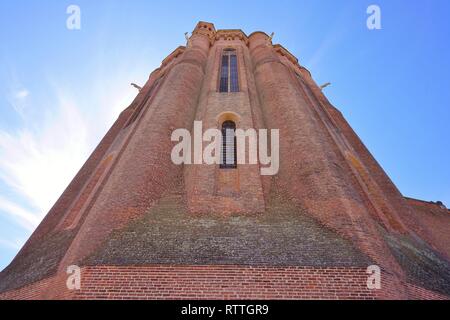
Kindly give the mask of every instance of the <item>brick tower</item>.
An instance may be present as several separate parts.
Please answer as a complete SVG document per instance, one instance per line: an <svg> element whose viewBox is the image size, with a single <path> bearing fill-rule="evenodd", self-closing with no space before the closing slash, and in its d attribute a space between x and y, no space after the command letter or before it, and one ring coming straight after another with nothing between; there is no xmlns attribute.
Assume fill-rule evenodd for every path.
<svg viewBox="0 0 450 320"><path fill-rule="evenodd" d="M450 297L450 212L442 204L404 198L340 113L326 98L309 73L288 50L277 44L265 32L255 32L248 36L242 30L216 30L212 23L198 22L187 44L173 51L152 74L131 105L125 109L82 168L14 260L0 275L0 299L107 299L130 298L159 299L163 298L274 299L437 299ZM192 132L201 120L202 130L231 128L279 130L279 170L277 175L261 175L262 163L250 164L175 164L170 157L175 144L170 137L176 129L184 128ZM381 267L381 289L367 288L367 268L374 265ZM67 288L67 267L80 266L81 288ZM224 151L230 146L225 138Z"/></svg>

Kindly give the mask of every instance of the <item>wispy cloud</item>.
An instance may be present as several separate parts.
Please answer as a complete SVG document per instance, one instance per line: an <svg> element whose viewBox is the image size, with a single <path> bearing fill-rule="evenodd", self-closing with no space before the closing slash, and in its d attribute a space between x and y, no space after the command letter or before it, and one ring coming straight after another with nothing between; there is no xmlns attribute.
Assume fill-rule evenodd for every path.
<svg viewBox="0 0 450 320"><path fill-rule="evenodd" d="M310 59L306 64L310 68L316 68L321 62L324 57L332 50L342 42L343 38L347 35L348 31L346 27L345 21L348 19L347 15L349 10L342 10L337 16L333 22L329 24L330 27L322 40L322 41Z"/></svg>
<svg viewBox="0 0 450 320"><path fill-rule="evenodd" d="M48 87L52 89L56 102L55 107L41 109L42 119L31 121L31 111L29 116L27 112L22 113L24 126L11 133L0 129L0 181L23 201L15 201L0 195L0 214L5 215L27 230L33 231L73 178L108 128L119 114L131 101L137 92L125 85L116 83L108 85L111 89L102 95L87 100L99 101L97 109L82 103L60 85L56 85L57 81L49 81ZM26 91L16 93L21 97L25 98L30 94Z"/></svg>
<svg viewBox="0 0 450 320"><path fill-rule="evenodd" d="M122 110L128 106L138 92L128 84L132 82L144 84L148 74L157 64L149 62L148 52L142 51L132 60L123 58L114 64L106 54L110 51L100 49L82 66L89 69L89 77L83 75L81 79L77 68L58 73L61 68L53 66L39 70L39 75L17 71L14 62L6 61L7 67L4 72L7 104L1 110L17 121L0 130L0 217L2 221L0 228L0 253L17 250L23 245L24 241L15 239L27 239L54 204L73 178ZM0 270L8 262L0 259ZM37 78L42 79L39 83L32 79ZM106 46L99 41L99 47Z"/></svg>
<svg viewBox="0 0 450 320"><path fill-rule="evenodd" d="M32 212L3 197L0 197L0 211L7 212L9 216L18 222L21 226L30 231L34 230L34 229L40 221L38 212Z"/></svg>
<svg viewBox="0 0 450 320"><path fill-rule="evenodd" d="M21 87L20 88L12 89L10 93L7 98L10 104L18 114L22 117L24 116L24 113L28 103L28 97L30 96L30 92L25 88Z"/></svg>
<svg viewBox="0 0 450 320"><path fill-rule="evenodd" d="M113 28L117 23L116 19L110 19L109 13L102 17L100 13L89 32L74 32L63 29L57 31L51 26L52 41L48 41L48 32L29 33L28 41L14 41L21 37L10 38L7 46L2 46L0 51L0 82L2 86L0 104L0 127L0 144L0 258L4 257L2 249L11 251L16 238L27 238L57 200L122 110L127 107L137 92L129 83L144 84L149 72L160 63L151 58L159 54L155 46L142 44L141 34L127 31ZM0 259L0 268L8 261ZM26 55L36 49L38 54ZM21 52L17 54L18 47Z"/></svg>
<svg viewBox="0 0 450 320"><path fill-rule="evenodd" d="M20 239L10 240L0 239L0 247L3 247L8 249L17 250L21 248L25 242L25 240L24 239Z"/></svg>
<svg viewBox="0 0 450 320"><path fill-rule="evenodd" d="M20 80L16 70L13 66L6 63L6 66L8 77L8 83L6 87L6 99L9 103L9 104L20 117L24 118L27 107L29 103L29 100L31 93L24 85ZM1 61L4 65L5 62Z"/></svg>
<svg viewBox="0 0 450 320"><path fill-rule="evenodd" d="M24 99L28 97L30 93L29 92L27 89L23 89L19 91L15 94L15 97L18 99Z"/></svg>
<svg viewBox="0 0 450 320"><path fill-rule="evenodd" d="M66 99L62 94L58 96L59 103L54 113L47 111L47 115L38 130L28 127L22 128L13 133L0 131L0 179L15 192L25 199L29 207L35 208L31 213L24 207L0 196L0 210L14 218L21 225L33 229L40 221L44 213L49 210L51 206L76 172L79 166L88 155L90 142L88 139L89 123L85 121L76 105Z"/></svg>

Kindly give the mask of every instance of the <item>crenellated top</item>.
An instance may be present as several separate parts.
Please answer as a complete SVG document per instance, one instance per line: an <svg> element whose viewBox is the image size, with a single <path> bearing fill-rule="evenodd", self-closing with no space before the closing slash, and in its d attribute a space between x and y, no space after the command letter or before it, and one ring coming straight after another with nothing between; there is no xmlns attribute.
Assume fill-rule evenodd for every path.
<svg viewBox="0 0 450 320"><path fill-rule="evenodd" d="M213 40L216 33L216 31L214 25L214 24L208 22L200 21L196 26L193 32L192 31L192 35L203 35L207 36L210 40Z"/></svg>
<svg viewBox="0 0 450 320"><path fill-rule="evenodd" d="M262 31L255 31L248 36L245 32L240 29L222 29L216 30L214 24L209 22L201 21L198 22L189 39L187 46L180 46L162 61L162 65L158 70L159 74L170 67L177 58L185 52L187 47L188 49L194 40L198 41L201 39L194 36L206 36L209 40L210 46L219 41L241 41L251 50L263 46L271 47L276 54L280 57L287 60L297 72L311 74L307 69L300 64L298 58L296 57L280 44L272 44L272 37Z"/></svg>
<svg viewBox="0 0 450 320"><path fill-rule="evenodd" d="M238 29L225 29L221 30L218 30L215 35L215 41L222 40L230 41L235 40L239 40L243 41L247 46L248 44L248 38L247 36L242 30Z"/></svg>
<svg viewBox="0 0 450 320"><path fill-rule="evenodd" d="M197 23L192 35L197 35L199 34L208 36L208 37L213 45L215 41L225 40L226 41L240 40L244 42L247 46L251 45L252 38L255 39L255 42L259 42L263 41L263 44L271 45L277 53L288 58L294 65L301 67L297 58L293 55L285 48L279 44L273 45L271 37L262 31L256 31L247 36L245 32L240 29L222 29L216 30L213 23L201 21Z"/></svg>

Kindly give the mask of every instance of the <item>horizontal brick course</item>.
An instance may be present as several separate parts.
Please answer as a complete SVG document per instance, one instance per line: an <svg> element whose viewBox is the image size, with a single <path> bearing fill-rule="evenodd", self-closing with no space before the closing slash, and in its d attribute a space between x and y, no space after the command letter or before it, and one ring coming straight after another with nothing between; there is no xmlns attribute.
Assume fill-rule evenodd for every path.
<svg viewBox="0 0 450 320"><path fill-rule="evenodd" d="M391 276L382 274L382 290L370 290L366 288L367 279L366 268L327 268L291 267L211 266L190 266L156 265L151 266L134 267L100 266L82 268L81 290L77 291L60 290L64 284L65 278L56 279L60 282L58 293L50 292L53 298L61 299L92 300L177 300L181 299L198 300L211 300L216 299L235 300L282 300L361 300L390 299L396 296ZM48 285L55 285L55 276L23 288L0 295L0 299L42 299L43 293L48 289ZM449 299L444 296L418 286L406 283L409 299Z"/></svg>
<svg viewBox="0 0 450 320"><path fill-rule="evenodd" d="M76 299L355 299L375 299L375 294L366 288L367 277L364 270L360 268L324 268L290 267L280 268L260 267L224 266L148 266L146 267L88 267L83 270L83 281L87 283L75 296Z"/></svg>

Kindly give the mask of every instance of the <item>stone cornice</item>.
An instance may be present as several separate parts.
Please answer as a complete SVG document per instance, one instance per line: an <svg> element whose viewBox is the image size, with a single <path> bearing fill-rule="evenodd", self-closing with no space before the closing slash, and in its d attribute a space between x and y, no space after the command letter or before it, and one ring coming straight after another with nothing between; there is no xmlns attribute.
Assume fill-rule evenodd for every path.
<svg viewBox="0 0 450 320"><path fill-rule="evenodd" d="M248 38L247 36L242 30L238 29L221 29L216 32L215 36L215 40L221 40L219 39L230 40L236 40L236 39L244 41L247 46L248 42Z"/></svg>
<svg viewBox="0 0 450 320"><path fill-rule="evenodd" d="M226 40L241 40L248 46L251 39L254 35L261 34L270 39L269 35L262 31L256 31L247 36L245 32L240 29L222 29L216 30L213 23L203 21L199 21L196 26L192 34L195 35L204 35L208 37L212 43L221 39ZM276 44L272 46L276 52L281 55L285 57L296 66L305 69L299 64L299 60L296 57L280 44ZM163 67L165 64L166 59L167 61L166 65L173 59L172 56L177 56L176 52L185 47L180 47L176 50L163 61Z"/></svg>
<svg viewBox="0 0 450 320"><path fill-rule="evenodd" d="M161 67L164 67L171 63L171 62L185 51L186 47L184 46L180 46L176 49L170 54L162 61Z"/></svg>
<svg viewBox="0 0 450 320"><path fill-rule="evenodd" d="M277 45L273 45L273 47L277 53L278 53L283 56L288 57L286 58L294 64L294 65L298 65L299 63L298 59L293 55L286 49L281 45L279 44L275 44Z"/></svg>

